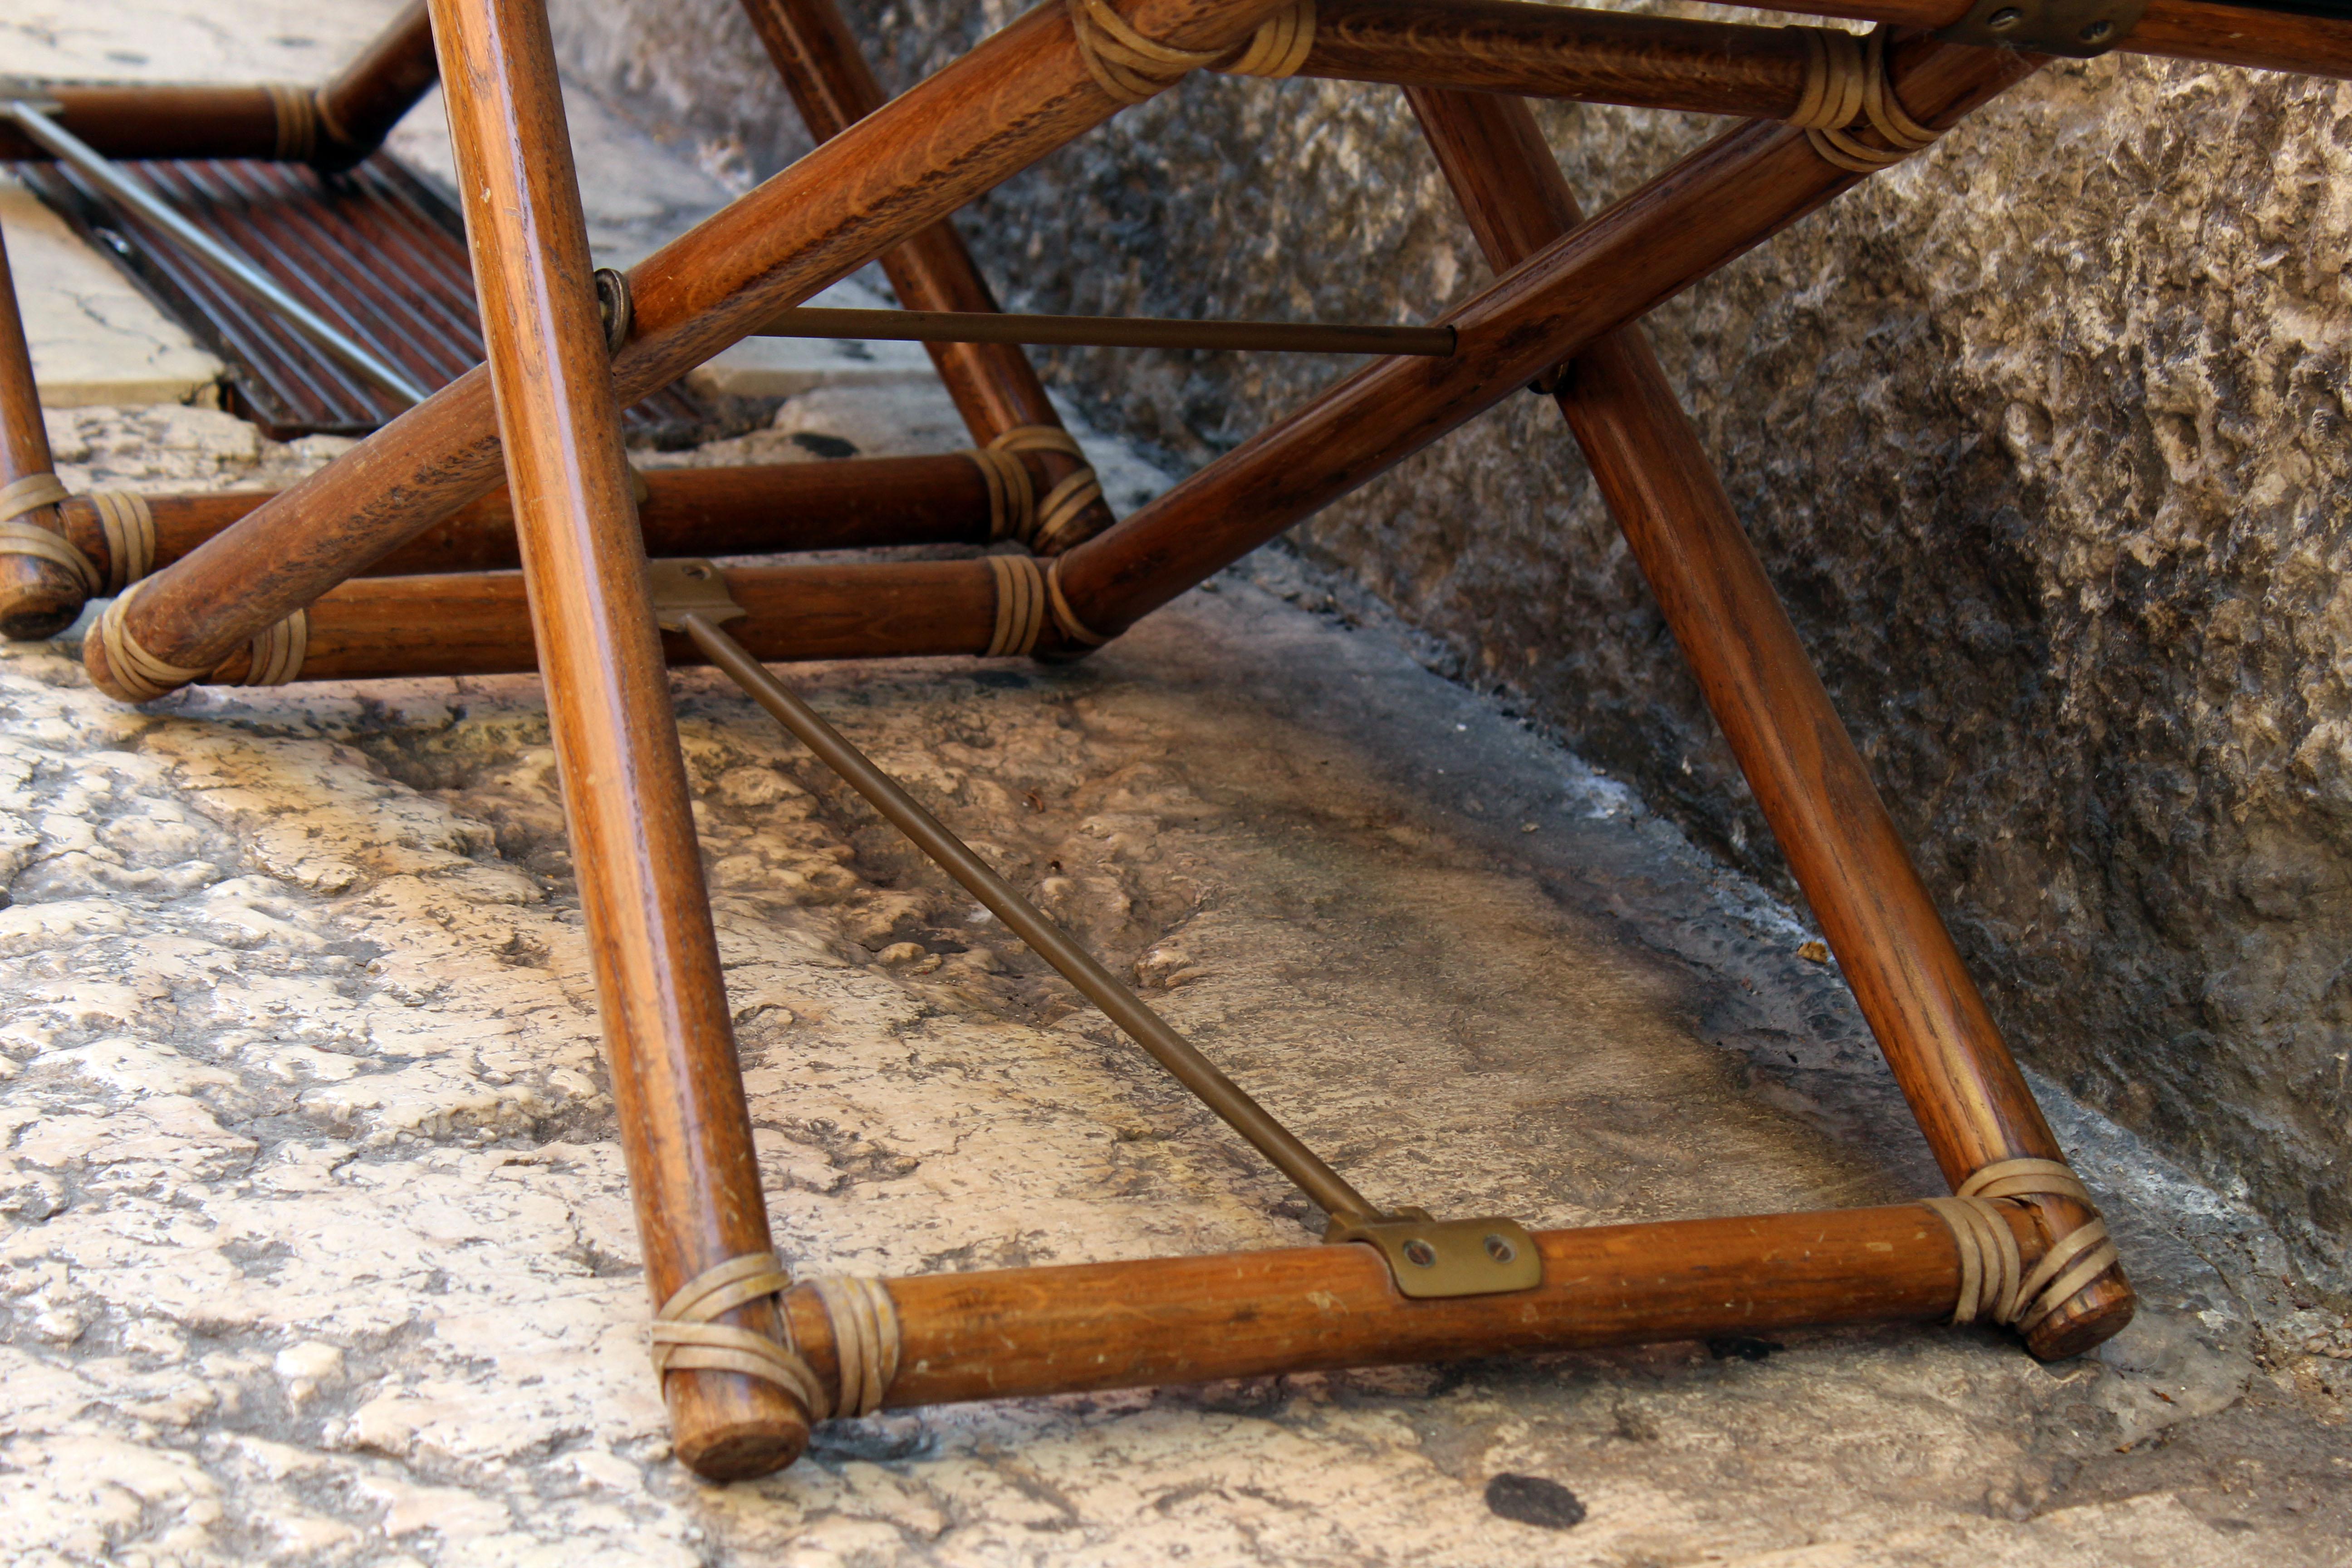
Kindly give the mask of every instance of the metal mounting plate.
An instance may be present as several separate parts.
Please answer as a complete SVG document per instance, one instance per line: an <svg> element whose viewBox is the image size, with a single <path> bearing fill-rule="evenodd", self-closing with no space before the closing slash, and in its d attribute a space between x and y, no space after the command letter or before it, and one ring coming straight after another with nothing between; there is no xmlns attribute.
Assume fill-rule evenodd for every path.
<svg viewBox="0 0 2352 1568"><path fill-rule="evenodd" d="M1327 1243L1361 1242L1377 1248L1388 1264L1401 1294L1412 1299L1435 1299L1506 1293L1537 1288L1543 1280L1542 1260L1531 1236L1515 1221L1500 1218L1471 1218L1439 1222L1423 1215L1368 1220L1334 1219L1325 1237Z"/></svg>
<svg viewBox="0 0 2352 1568"><path fill-rule="evenodd" d="M2137 26L2148 0L1977 0L1964 19L1934 34L1941 42L1995 47L2082 58L2094 58L2113 49Z"/></svg>
<svg viewBox="0 0 2352 1568"><path fill-rule="evenodd" d="M651 590L657 623L664 630L680 630L682 616L693 612L713 626L749 615L733 600L724 574L709 561L698 559L658 559L648 562Z"/></svg>

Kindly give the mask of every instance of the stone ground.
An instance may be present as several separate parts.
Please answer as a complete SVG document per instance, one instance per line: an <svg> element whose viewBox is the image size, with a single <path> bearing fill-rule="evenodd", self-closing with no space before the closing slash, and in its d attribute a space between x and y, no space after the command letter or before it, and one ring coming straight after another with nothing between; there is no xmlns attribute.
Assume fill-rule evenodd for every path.
<svg viewBox="0 0 2352 1568"><path fill-rule="evenodd" d="M65 644L0 648L0 1560L14 1563L1262 1563L2324 1564L2352 1558L2352 1330L2297 1290L2273 1233L2048 1084L2045 1103L2107 1206L2147 1305L2099 1355L2044 1369L1993 1334L1887 1329L980 1405L835 1424L793 1471L753 1485L704 1487L669 1460L643 1349L644 1300L537 683L522 678L197 692L136 711L90 691ZM1693 848L1634 794L1423 666L1427 650L1350 592L1273 555L1225 575L1080 666L944 662L795 668L798 686L1377 1198L1549 1226L1884 1201L1935 1190L1933 1173L1832 967L1808 960L1801 919ZM793 1268L892 1274L1300 1243L1312 1234L1305 1205L716 678L679 674L683 729L779 1247ZM271 445L214 409L83 406L51 415L66 480L164 489L282 482L341 444ZM937 393L908 382L819 385L751 437L656 462L805 458L804 432L878 452L961 444ZM1159 480L1098 446L1123 506Z"/></svg>

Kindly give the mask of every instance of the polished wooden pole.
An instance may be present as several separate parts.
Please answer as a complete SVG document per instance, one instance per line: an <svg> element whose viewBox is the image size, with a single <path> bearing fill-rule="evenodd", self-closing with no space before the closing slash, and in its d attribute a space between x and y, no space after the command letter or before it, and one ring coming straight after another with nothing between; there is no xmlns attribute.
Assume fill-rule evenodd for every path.
<svg viewBox="0 0 2352 1568"><path fill-rule="evenodd" d="M1796 111L1806 91L1811 50L1802 33L1788 28L1696 21L1504 0L1317 0L1312 43L1297 76L1429 86L1765 119L1786 119Z"/></svg>
<svg viewBox="0 0 2352 1568"><path fill-rule="evenodd" d="M633 335L613 359L616 393L624 405L637 400L1125 107L1087 68L1067 9L1052 4L1033 11L632 269ZM497 485L502 476L498 430L487 374L478 367L151 580L125 615L123 629L163 665L210 670L253 637ZM1170 47L1210 55L1238 44L1279 0L1129 0L1125 25ZM85 641L85 664L99 688L125 698L138 689L110 672L102 637Z"/></svg>
<svg viewBox="0 0 2352 1568"><path fill-rule="evenodd" d="M1271 1375L1289 1373L1740 1335L1866 1322L1929 1322L1952 1315L1962 1268L1950 1229L1924 1206L1909 1205L1535 1232L1544 1283L1528 1290L1439 1300L1403 1299L1378 1252L1356 1244L1083 1265L928 1275L887 1281L902 1334L898 1373L883 1402L896 1407ZM838 1375L834 1325L815 1290L803 1284L785 1298L796 1342L822 1381ZM2040 1239L2021 1215L2011 1225L2028 1268L2041 1257Z"/></svg>
<svg viewBox="0 0 2352 1568"><path fill-rule="evenodd" d="M827 142L883 106L887 98L834 0L740 0L814 139ZM926 348L976 443L982 446L1024 425L1060 429L1062 424L1031 363L1018 347L1002 343L933 342ZM883 254L879 260L901 302L909 310L978 313L1000 310L992 291L950 220L942 217ZM1083 466L1066 453L1042 450L1022 454L1041 497ZM1098 532L1114 520L1106 503L1097 500L1066 530L1055 549Z"/></svg>
<svg viewBox="0 0 2352 1568"><path fill-rule="evenodd" d="M1111 636L1339 497L1357 489L1547 373L1587 343L1632 321L1856 183L1862 176L1823 160L1800 130L1756 123L1724 135L1618 202L1579 230L1549 245L1436 323L1456 329L1458 352L1449 359L1383 359L1352 375L1060 560L1060 583L1078 620L1098 636ZM1909 40L1891 50L1893 77L1912 113L1943 128L2036 68L2038 60L2009 52Z"/></svg>
<svg viewBox="0 0 2352 1568"><path fill-rule="evenodd" d="M0 241L0 486L52 472L52 460L26 334L5 247ZM84 582L68 565L37 554L14 552L0 554L0 637L20 640L49 637L69 626L79 614L84 596ZM17 523L62 536L58 507L47 503L19 513Z"/></svg>
<svg viewBox="0 0 2352 1568"><path fill-rule="evenodd" d="M985 560L731 564L724 573L730 589L750 616L730 628L756 657L769 661L978 655L989 649L997 629L999 581ZM358 578L338 587L310 606L303 680L397 679L526 672L541 668L541 649L531 636L523 579L517 573L496 571ZM666 634L662 643L670 663L698 664L704 659L686 637ZM234 658L218 679L234 682L242 673Z"/></svg>
<svg viewBox="0 0 2352 1568"><path fill-rule="evenodd" d="M986 544L992 533L991 497L979 469L965 455L942 454L721 468L656 469L641 473L645 492L637 511L646 551L652 556L729 556L948 543ZM511 569L520 564L510 500L502 489L467 505L370 565L363 576L446 574ZM169 565L274 499L276 491L236 490L146 496L156 535L152 568ZM111 564L99 510L88 498L74 498L60 507L65 535L104 574Z"/></svg>
<svg viewBox="0 0 2352 1568"><path fill-rule="evenodd" d="M714 1266L772 1247L669 692L654 621L544 0L435 0L434 17L480 308L549 711L648 1284L656 1304ZM806 1443L808 1413L776 1384L732 1372L673 1369L664 1381L678 1456L698 1472L719 1479L763 1473L791 1461ZM753 1298L723 1320L756 1332L774 1331L772 1299Z"/></svg>
<svg viewBox="0 0 2352 1568"><path fill-rule="evenodd" d="M2352 16L2321 14L2316 6L2272 7L2218 0L2150 0L2137 25L2115 47L2120 51L2304 74L2352 79ZM1736 5L1938 29L1961 22L1973 10L1971 0L1810 0L1793 6L1772 0L1731 0Z"/></svg>
<svg viewBox="0 0 2352 1568"><path fill-rule="evenodd" d="M1738 521L1709 459L1638 326L1601 337L1571 362L1557 399L1654 594L1948 1179L1955 1185L1996 1161L2064 1158ZM1524 100L1493 95L1409 89L1407 96L1491 266L1506 271L1581 222L1575 202ZM2088 1286L2029 1335L2030 1347L2047 1359L2076 1353L2119 1330L2132 1314L2133 1294L2117 1268ZM2092 1217L2069 1198L2040 1197L2047 1224L2061 1235Z"/></svg>

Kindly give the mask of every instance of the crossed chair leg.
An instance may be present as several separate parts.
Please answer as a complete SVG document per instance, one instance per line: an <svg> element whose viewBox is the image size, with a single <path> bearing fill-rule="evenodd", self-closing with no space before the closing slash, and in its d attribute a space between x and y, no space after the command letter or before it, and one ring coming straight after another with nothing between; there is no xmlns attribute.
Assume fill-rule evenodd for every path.
<svg viewBox="0 0 2352 1568"><path fill-rule="evenodd" d="M1738 128L1584 224L1524 109L1454 55L1407 81L1431 142L1499 278L1449 316L1454 355L1377 362L1042 571L1028 558L721 573L701 563L648 571L621 451L616 409L839 276L913 239L984 188L1195 68L1252 64L1286 75L1318 58L1314 12L1245 0L1074 0L1036 9L908 93L844 125L806 159L632 272L624 333L596 310L541 0L435 0L491 361L324 470L267 502L118 602L86 654L93 679L134 699L189 681L293 613L342 639L311 673L373 674L393 618L385 579L345 581L507 478L522 574L408 579L408 603L528 604L532 639L483 637L467 658L543 671L656 1313L655 1352L683 1459L716 1478L789 1464L814 1420L891 1405L1809 1324L1946 1319L2013 1324L2037 1356L2074 1354L2122 1327L2133 1300L2113 1249L1967 973L1636 325L1644 310L1927 141L2035 67L2033 57L1881 32L1868 44L1754 47L1790 122ZM773 679L757 659L852 653L1082 651L1535 380L1556 392L1955 1192L1898 1207L1546 1232L1376 1207L1254 1110L1130 997L1096 1000L1328 1210L1339 1247L891 1280L789 1280L771 1250L664 674L666 657L716 660L977 892L1019 900ZM1077 981L1085 967L1042 922L1029 939ZM817 650L803 624L832 595L835 643ZM1446 8L1526 31L1521 7ZM1685 63L1652 96L1701 94Z"/></svg>

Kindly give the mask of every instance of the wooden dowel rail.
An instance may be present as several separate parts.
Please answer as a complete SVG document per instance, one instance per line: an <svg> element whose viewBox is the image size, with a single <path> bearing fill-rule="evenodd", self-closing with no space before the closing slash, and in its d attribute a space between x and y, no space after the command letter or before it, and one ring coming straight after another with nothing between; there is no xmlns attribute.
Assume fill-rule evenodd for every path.
<svg viewBox="0 0 2352 1568"><path fill-rule="evenodd" d="M1948 1180L1955 1185L1997 1161L2064 1158L1747 538L1709 459L1638 325L1601 338L1571 362L1557 400L1636 557ZM1483 94L1409 89L1408 97L1491 265L1506 270L1578 225L1579 209L1524 100ZM2119 1330L2132 1314L2132 1292L2116 1268L2028 1333L2028 1347L2046 1359L2076 1353ZM2092 1217L2071 1199L2042 1197L2052 1235L2063 1235Z"/></svg>
<svg viewBox="0 0 2352 1568"><path fill-rule="evenodd" d="M742 5L814 138L827 142L885 105L886 95L834 0L741 0ZM1059 430L1062 423L1034 370L1017 346L998 341L926 342L927 351L976 444L982 447L1024 426ZM880 263L901 303L915 310L971 314L995 312L999 303L950 221L942 216L882 254ZM1086 469L1081 460L1066 452L1033 448L1019 455L1041 497ZM1107 502L1098 495L1068 519L1055 547L1098 533L1114 521Z"/></svg>
<svg viewBox="0 0 2352 1568"><path fill-rule="evenodd" d="M887 1282L900 1327L899 1370L883 1402L891 1408L1257 1376L1289 1373L1709 1338L1869 1322L1928 1322L1950 1317L1960 1283L1960 1258L1948 1227L1925 1206L1910 1205L1535 1232L1545 1283L1527 1291L1434 1300L1402 1298L1381 1257L1368 1246L1343 1244L1210 1256L897 1278ZM803 1283L784 1297L797 1344L823 1382L838 1376L832 1323L814 1289ZM2040 1256L2038 1237L2029 1223L2012 1225L2029 1268Z"/></svg>
<svg viewBox="0 0 2352 1568"><path fill-rule="evenodd" d="M413 0L352 61L322 86L26 83L19 91L56 103L56 121L103 156L112 160L248 159L312 163L329 170L346 168L373 152L436 79L425 0ZM54 153L10 124L0 122L0 162L50 160Z"/></svg>
<svg viewBox="0 0 2352 1568"><path fill-rule="evenodd" d="M769 1228L669 692L654 620L544 0L434 0L434 16L473 267L524 564L531 627L543 657L548 708L619 1127L654 1303L720 1265L769 1250ZM764 1473L793 1459L806 1443L810 1413L775 1383L723 1367L675 1366L662 1378L677 1455L688 1467L714 1479ZM772 1336L777 1310L772 1297L752 1297L719 1315L722 1326Z"/></svg>
<svg viewBox="0 0 2352 1568"><path fill-rule="evenodd" d="M1790 28L1697 21L1502 0L1317 0L1312 45L1297 71L1298 76L1457 89L1772 120L1788 119L1804 99L1813 51L1801 33Z"/></svg>
<svg viewBox="0 0 2352 1568"><path fill-rule="evenodd" d="M648 554L727 556L990 542L992 516L987 485L972 460L961 453L719 468L645 470L639 520ZM520 565L510 500L502 489L466 506L365 569L371 576L504 571ZM235 490L143 496L154 530L153 569L171 564L270 500L277 491ZM111 567L110 545L98 506L78 495L58 507L64 535L105 575ZM0 625L5 625L9 601L0 593Z"/></svg>
<svg viewBox="0 0 2352 1568"><path fill-rule="evenodd" d="M1335 500L1364 484L1524 386L1593 340L1633 320L1840 193L1863 177L1821 158L1801 131L1754 123L1725 134L1533 257L1443 319L1460 334L1456 355L1444 359L1386 359L1366 367L1062 558L1060 581L1078 620L1098 636L1113 635ZM2036 68L2038 61L2003 50L1970 48L1910 39L1891 51L1893 77L1912 114L1941 129Z"/></svg>
<svg viewBox="0 0 2352 1568"><path fill-rule="evenodd" d="M1238 321L882 310L803 308L783 311L755 335L793 338L979 342L1149 349L1244 350L1317 353L1445 356L1454 353L1456 339L1452 328Z"/></svg>
<svg viewBox="0 0 2352 1568"><path fill-rule="evenodd" d="M751 617L730 628L756 658L768 662L986 654L997 632L999 580L984 560L729 565L729 587ZM308 647L298 677L304 680L343 680L523 673L540 668L521 576L513 571L356 578L323 596L308 611ZM662 641L669 663L701 664L706 658L684 635L665 633ZM242 684L251 674L242 647L207 679L228 684Z"/></svg>
<svg viewBox="0 0 2352 1568"><path fill-rule="evenodd" d="M634 334L614 358L615 392L625 405L642 397L1124 108L1089 72L1065 5L1036 8L638 265L629 275ZM210 670L250 638L498 484L503 465L487 374L478 367L148 582L121 619L121 630L163 665ZM1276 0L1132 0L1126 24L1170 47L1208 53L1232 48L1276 7ZM138 690L110 671L104 637L85 642L85 662L96 685L123 698Z"/></svg>
<svg viewBox="0 0 2352 1568"><path fill-rule="evenodd" d="M2352 16L2201 0L2149 0L2138 21L2114 47L2120 51L2294 73L2352 79ZM1895 24L1932 30L1953 26L1970 14L1971 0L1808 0L1793 6L1772 0L1729 0L1733 4L1759 8Z"/></svg>

